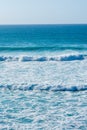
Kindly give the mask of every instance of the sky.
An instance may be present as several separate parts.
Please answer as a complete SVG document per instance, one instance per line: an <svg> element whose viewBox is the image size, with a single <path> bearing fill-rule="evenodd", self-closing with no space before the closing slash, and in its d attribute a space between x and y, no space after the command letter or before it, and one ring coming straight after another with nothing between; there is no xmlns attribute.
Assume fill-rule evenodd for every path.
<svg viewBox="0 0 87 130"><path fill-rule="evenodd" d="M79 24L81 23L86 24L87 22L87 0L0 0L0 24Z"/></svg>

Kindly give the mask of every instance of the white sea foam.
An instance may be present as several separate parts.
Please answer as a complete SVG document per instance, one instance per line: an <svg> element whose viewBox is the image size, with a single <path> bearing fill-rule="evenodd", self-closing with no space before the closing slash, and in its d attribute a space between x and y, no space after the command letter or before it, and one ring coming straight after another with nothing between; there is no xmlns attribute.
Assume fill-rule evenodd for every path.
<svg viewBox="0 0 87 130"><path fill-rule="evenodd" d="M48 62L34 62L36 61L28 62L20 62L16 61L10 62L1 62L0 67L0 88L7 88L13 90L17 89L20 90L39 90L56 91L73 91L86 90L87 88L87 60L76 60L72 62L70 61L64 62L58 61L60 62L53 61L55 62L50 61L52 62L46 61Z"/></svg>

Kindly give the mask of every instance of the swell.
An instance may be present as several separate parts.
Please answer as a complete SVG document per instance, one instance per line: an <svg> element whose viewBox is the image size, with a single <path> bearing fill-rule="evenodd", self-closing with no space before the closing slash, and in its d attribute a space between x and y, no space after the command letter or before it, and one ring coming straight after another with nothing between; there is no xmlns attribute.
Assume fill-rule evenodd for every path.
<svg viewBox="0 0 87 130"><path fill-rule="evenodd" d="M71 92L79 91L83 91L87 90L87 85L75 86L70 86L70 87L59 85L50 85L46 84L48 85L33 84L28 85L24 84L20 84L22 85L0 85L0 88L6 90L4 89L13 90L28 91L32 91L36 90L41 91L55 91L53 92L60 91L73 91Z"/></svg>
<svg viewBox="0 0 87 130"><path fill-rule="evenodd" d="M43 46L44 47L37 47L39 46L35 47L15 47L3 46L5 47L1 46L0 47L0 51L57 51L70 50L87 50L87 47L85 46L71 46L67 45L69 46L53 46L55 47L51 46L47 47Z"/></svg>
<svg viewBox="0 0 87 130"><path fill-rule="evenodd" d="M35 57L31 56L33 57L27 56L0 56L0 60L1 62L4 61L12 62L13 61L27 62L36 61L40 62L49 61L68 61L81 60L87 59L87 55L79 54L70 54L68 55L60 55L55 57L51 56L53 57L43 57L45 56L39 57Z"/></svg>

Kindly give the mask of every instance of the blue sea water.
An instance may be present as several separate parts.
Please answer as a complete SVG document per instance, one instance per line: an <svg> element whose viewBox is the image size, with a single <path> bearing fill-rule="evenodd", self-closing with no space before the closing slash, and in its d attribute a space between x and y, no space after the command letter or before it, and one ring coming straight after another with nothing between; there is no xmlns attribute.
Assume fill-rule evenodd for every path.
<svg viewBox="0 0 87 130"><path fill-rule="evenodd" d="M0 25L0 129L3 130L9 129L10 130L53 130L87 130L87 25L82 25Z"/></svg>

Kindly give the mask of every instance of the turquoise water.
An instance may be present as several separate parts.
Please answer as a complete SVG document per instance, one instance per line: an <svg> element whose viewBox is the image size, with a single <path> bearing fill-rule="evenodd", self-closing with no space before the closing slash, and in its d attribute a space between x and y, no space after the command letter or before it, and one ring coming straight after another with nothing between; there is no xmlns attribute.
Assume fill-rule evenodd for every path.
<svg viewBox="0 0 87 130"><path fill-rule="evenodd" d="M87 129L87 111L86 113L87 107L87 49L87 25L25 25L4 25L0 27L0 129L4 130L5 129L16 130L14 129L21 130L29 129L36 130L77 130L82 130Z"/></svg>

